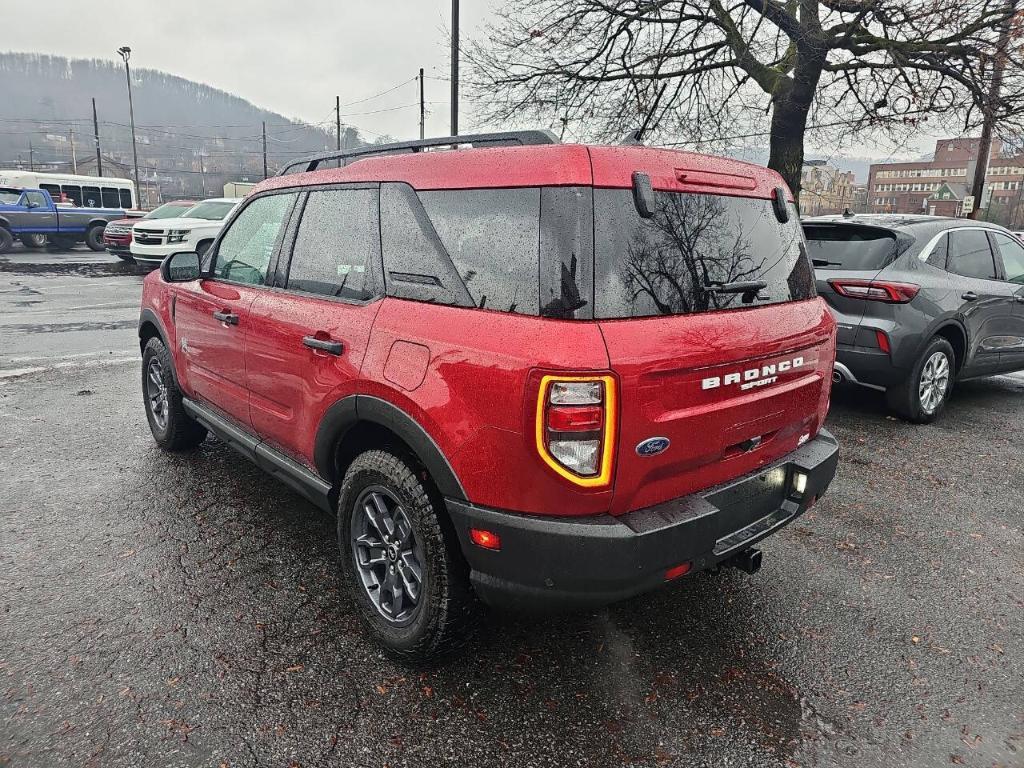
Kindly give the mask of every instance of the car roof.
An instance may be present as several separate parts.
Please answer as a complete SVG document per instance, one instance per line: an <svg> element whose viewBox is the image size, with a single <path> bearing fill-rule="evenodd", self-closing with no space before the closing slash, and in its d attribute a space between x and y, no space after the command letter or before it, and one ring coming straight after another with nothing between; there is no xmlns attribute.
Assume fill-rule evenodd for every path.
<svg viewBox="0 0 1024 768"><path fill-rule="evenodd" d="M193 204L198 205L204 203L210 202L217 203L236 203L241 202L242 198L209 198L197 201Z"/></svg>
<svg viewBox="0 0 1024 768"><path fill-rule="evenodd" d="M1003 229L998 225L984 221L961 218L925 215L921 214L855 214L851 216L839 214L803 218L801 224L837 224L867 226L889 229L895 231L913 232L921 228L936 230L957 227L976 226L997 229Z"/></svg>
<svg viewBox="0 0 1024 768"><path fill-rule="evenodd" d="M274 189L357 182L404 182L419 190L563 186L593 186L603 188L631 189L633 172L647 173L655 190L698 192L769 199L777 186L786 190L788 199L792 199L779 174L762 166L731 159L675 150L633 145L617 146L565 144L512 146L374 155L356 160L341 168L329 168L274 177L258 184L252 194Z"/></svg>

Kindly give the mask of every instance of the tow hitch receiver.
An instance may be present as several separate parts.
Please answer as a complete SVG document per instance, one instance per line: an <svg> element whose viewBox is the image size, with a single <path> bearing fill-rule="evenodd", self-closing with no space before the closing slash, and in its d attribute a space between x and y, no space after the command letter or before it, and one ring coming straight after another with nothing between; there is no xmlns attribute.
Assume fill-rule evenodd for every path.
<svg viewBox="0 0 1024 768"><path fill-rule="evenodd" d="M726 561L725 565L737 568L749 574L754 574L760 570L762 563L762 551L756 548L749 548L733 556Z"/></svg>

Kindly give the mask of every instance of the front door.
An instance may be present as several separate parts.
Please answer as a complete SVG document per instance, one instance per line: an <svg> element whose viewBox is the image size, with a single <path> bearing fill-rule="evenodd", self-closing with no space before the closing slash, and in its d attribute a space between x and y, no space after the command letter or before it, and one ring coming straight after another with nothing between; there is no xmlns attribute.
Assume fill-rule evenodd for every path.
<svg viewBox="0 0 1024 768"><path fill-rule="evenodd" d="M211 266L204 279L182 285L177 293L174 313L177 338L179 367L191 391L200 401L213 406L250 430L249 397L245 360L245 348L249 338L260 333L260 328L253 325L250 308L256 297L265 291L272 260L297 195L292 192L261 196L248 203L228 225L211 258Z"/></svg>
<svg viewBox="0 0 1024 768"><path fill-rule="evenodd" d="M1014 325L1014 292L1008 284L999 280L995 259L986 230L977 227L950 230L947 269L952 280L952 286L961 302L960 314L967 328L970 347L963 373L968 376L997 372L1000 365L1000 356L1006 336L1012 333Z"/></svg>
<svg viewBox="0 0 1024 768"><path fill-rule="evenodd" d="M57 214L41 191L27 190L22 193L19 205L21 209L16 216L10 216L13 229L16 234L21 230L34 233L58 232Z"/></svg>
<svg viewBox="0 0 1024 768"><path fill-rule="evenodd" d="M259 296L251 308L252 323L263 330L249 337L246 350L253 428L265 441L311 467L316 429L327 407L358 390L358 379L383 290L378 219L378 191L375 184L310 190L291 247L283 247L278 275L279 289Z"/></svg>
<svg viewBox="0 0 1024 768"><path fill-rule="evenodd" d="M1013 322L1003 350L1000 354L1000 368L1005 371L1024 370L1024 245L1006 233L995 231L991 233L1002 267L1000 274L1008 290L1013 292Z"/></svg>

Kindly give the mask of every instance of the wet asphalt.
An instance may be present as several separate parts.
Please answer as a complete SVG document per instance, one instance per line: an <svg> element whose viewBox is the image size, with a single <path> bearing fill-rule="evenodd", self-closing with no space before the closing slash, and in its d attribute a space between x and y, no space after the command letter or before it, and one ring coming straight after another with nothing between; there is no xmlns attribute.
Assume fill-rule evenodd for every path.
<svg viewBox="0 0 1024 768"><path fill-rule="evenodd" d="M764 568L752 577L736 571L694 575L651 595L594 612L543 618L491 615L463 657L421 669L396 665L370 643L339 585L332 520L211 438L190 456L167 456L151 440L142 409L135 332L142 273L101 253L28 254L18 249L0 260L0 766L327 766L1024 766L1024 377L1004 377L961 385L939 423L919 428L888 417L880 398L870 393L837 393L829 421L842 449L839 473L829 493L810 513L764 543Z"/></svg>

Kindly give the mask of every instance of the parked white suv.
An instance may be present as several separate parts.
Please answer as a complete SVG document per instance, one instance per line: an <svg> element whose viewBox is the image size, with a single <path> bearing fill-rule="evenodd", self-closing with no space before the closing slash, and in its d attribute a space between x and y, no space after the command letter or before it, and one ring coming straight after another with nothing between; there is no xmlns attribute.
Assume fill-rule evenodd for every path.
<svg viewBox="0 0 1024 768"><path fill-rule="evenodd" d="M132 256L137 263L155 265L172 253L183 251L195 251L201 255L207 250L221 230L227 218L240 202L242 198L215 198L202 201L186 211L181 217L155 220L151 223L142 221L132 227L133 236L130 248Z"/></svg>

